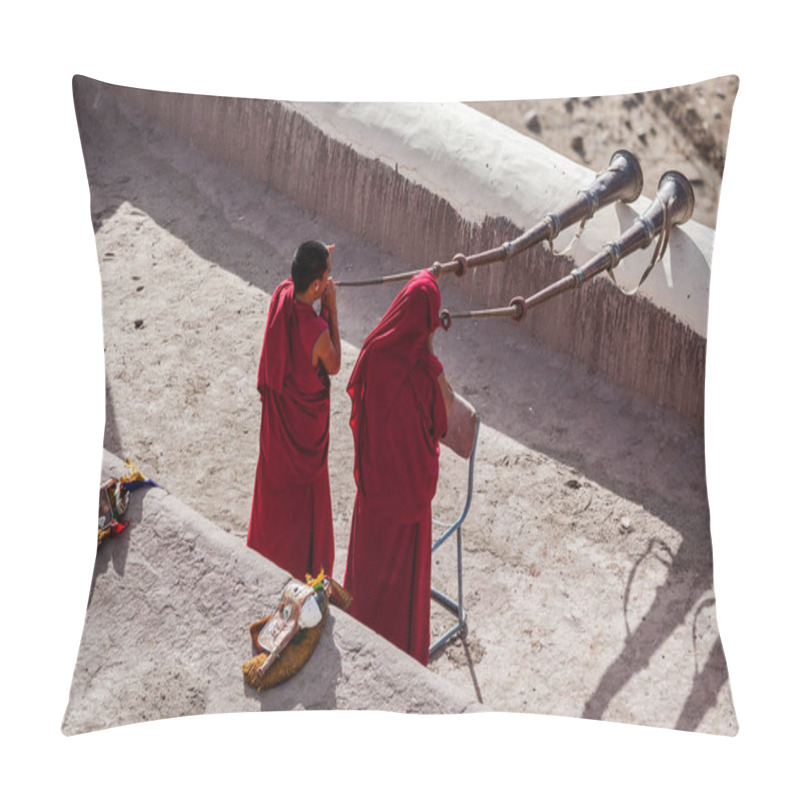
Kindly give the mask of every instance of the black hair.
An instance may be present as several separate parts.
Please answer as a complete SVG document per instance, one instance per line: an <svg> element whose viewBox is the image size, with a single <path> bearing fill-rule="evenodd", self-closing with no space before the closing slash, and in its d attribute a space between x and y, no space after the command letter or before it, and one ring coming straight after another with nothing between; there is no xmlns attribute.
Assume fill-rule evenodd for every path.
<svg viewBox="0 0 800 800"><path fill-rule="evenodd" d="M306 291L313 281L320 279L324 274L328 266L329 251L324 243L312 240L305 242L299 246L294 255L291 267L291 275L296 293L301 293Z"/></svg>

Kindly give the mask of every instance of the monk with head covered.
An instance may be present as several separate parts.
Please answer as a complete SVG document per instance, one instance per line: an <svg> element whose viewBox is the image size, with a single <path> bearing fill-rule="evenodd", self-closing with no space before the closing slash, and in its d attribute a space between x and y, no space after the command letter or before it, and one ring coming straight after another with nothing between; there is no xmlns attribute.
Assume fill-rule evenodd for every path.
<svg viewBox="0 0 800 800"><path fill-rule="evenodd" d="M352 403L351 424L355 447L355 480L357 488L344 581L353 599L349 613L422 663L427 665L430 641L431 558L431 503L436 491L439 466L439 441L447 432L447 416L453 396L440 362L433 353L432 339L439 324L440 294L436 279L426 270L413 277L397 296L380 322L365 341L347 387Z"/></svg>
<svg viewBox="0 0 800 800"><path fill-rule="evenodd" d="M247 544L300 580L304 580L306 574L317 575L322 568L330 576L333 567L334 543L328 465L330 394L330 376L339 372L341 356L335 288L331 277L330 247L316 240L302 243L294 255L290 277L278 285L271 299L259 368L257 385L262 403L260 446ZM312 305L321 300L321 312L317 314Z"/></svg>

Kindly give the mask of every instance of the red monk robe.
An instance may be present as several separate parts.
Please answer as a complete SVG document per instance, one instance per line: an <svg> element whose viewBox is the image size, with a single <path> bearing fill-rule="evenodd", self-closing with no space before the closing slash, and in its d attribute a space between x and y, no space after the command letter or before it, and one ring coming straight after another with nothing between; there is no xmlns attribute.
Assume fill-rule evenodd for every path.
<svg viewBox="0 0 800 800"><path fill-rule="evenodd" d="M278 286L271 300L258 374L258 388L262 402L260 446L247 544L302 581L306 574L317 575L322 568L330 575L333 567L334 545L330 491L327 461L329 436L330 381L321 364L312 368L312 351L317 340L328 328L327 322L316 314L312 306L295 300L292 279L287 279Z"/></svg>
<svg viewBox="0 0 800 800"><path fill-rule="evenodd" d="M426 666L428 662L430 635L431 547L431 502L436 492L439 464L439 440L447 431L447 412L439 378L444 369L429 347L430 334L439 326L440 293L435 279L427 270L412 278L365 341L347 387L352 401L351 426L354 436L356 497L343 585L353 597L350 613Z"/></svg>

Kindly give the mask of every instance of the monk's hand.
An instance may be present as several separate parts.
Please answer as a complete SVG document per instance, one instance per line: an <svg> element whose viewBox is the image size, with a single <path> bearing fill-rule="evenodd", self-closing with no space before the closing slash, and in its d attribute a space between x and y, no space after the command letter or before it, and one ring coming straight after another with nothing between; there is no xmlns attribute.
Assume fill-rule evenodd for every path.
<svg viewBox="0 0 800 800"><path fill-rule="evenodd" d="M334 312L336 308L336 289L334 281L332 278L328 278L327 283L322 295L322 306Z"/></svg>

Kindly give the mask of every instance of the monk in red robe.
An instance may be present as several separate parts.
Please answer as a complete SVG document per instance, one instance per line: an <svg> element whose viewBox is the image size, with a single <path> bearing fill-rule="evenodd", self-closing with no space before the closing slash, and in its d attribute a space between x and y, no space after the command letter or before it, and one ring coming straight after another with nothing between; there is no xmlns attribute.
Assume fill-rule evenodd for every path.
<svg viewBox="0 0 800 800"><path fill-rule="evenodd" d="M432 340L439 323L440 293L435 277L427 270L410 279L364 343L347 387L352 401L351 425L355 446L355 480L357 488L344 581L345 587L353 598L349 613L427 666L430 642L431 563L431 502L436 492L439 464L439 440L446 434L448 410L453 396L441 364L433 353Z"/></svg>
<svg viewBox="0 0 800 800"><path fill-rule="evenodd" d="M334 249L315 240L301 244L294 256L290 278L279 284L271 298L259 368L257 385L262 404L260 446L247 544L300 580L304 580L306 574L317 575L322 568L330 576L333 567L334 545L330 491L327 461L329 440L330 376L339 372L341 357L335 287L330 275L330 252ZM317 314L312 305L321 300L321 312Z"/></svg>

